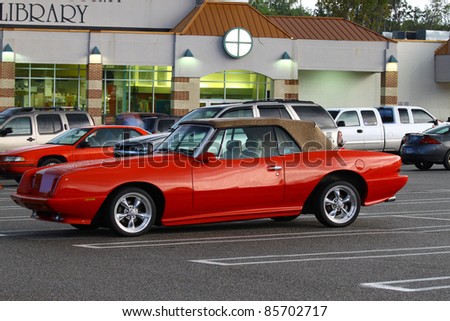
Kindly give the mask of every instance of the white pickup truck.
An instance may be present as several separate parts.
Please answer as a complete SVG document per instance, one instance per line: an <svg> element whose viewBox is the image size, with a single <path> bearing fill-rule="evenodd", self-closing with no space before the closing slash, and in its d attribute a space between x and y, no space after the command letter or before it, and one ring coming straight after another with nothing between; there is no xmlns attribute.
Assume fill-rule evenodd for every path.
<svg viewBox="0 0 450 321"><path fill-rule="evenodd" d="M411 106L387 106L375 108L366 107L356 108L331 108L327 110L335 120L339 129L342 133L344 144L344 148L353 149L398 152L404 135L411 132L421 132L438 124L439 121L431 114L421 107Z"/></svg>

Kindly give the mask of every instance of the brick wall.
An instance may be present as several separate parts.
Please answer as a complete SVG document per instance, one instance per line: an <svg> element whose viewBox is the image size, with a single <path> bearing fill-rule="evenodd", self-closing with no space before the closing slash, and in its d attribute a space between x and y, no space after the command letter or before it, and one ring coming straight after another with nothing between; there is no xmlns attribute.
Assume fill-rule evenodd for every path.
<svg viewBox="0 0 450 321"><path fill-rule="evenodd" d="M102 78L103 64L89 64L88 67L87 95L87 108L88 112L92 115L96 124L100 124L102 121L102 116L103 112L102 107Z"/></svg>
<svg viewBox="0 0 450 321"><path fill-rule="evenodd" d="M398 105L398 71L386 71L381 74L381 94L380 101L381 105Z"/></svg>
<svg viewBox="0 0 450 321"><path fill-rule="evenodd" d="M0 111L1 111L7 108L15 105L15 62L1 62L0 65Z"/></svg>
<svg viewBox="0 0 450 321"><path fill-rule="evenodd" d="M194 109L199 107L200 97L200 78L177 77L173 77L172 80L172 114L179 116L185 115L188 112Z"/></svg>

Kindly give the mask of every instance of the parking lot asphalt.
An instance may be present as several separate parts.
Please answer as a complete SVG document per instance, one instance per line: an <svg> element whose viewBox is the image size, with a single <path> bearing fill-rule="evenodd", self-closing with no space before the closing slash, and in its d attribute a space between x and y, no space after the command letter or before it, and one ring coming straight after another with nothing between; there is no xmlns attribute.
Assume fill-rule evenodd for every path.
<svg viewBox="0 0 450 321"><path fill-rule="evenodd" d="M426 172L417 171L414 166L404 166L402 172L409 176L409 182L393 202L362 208L360 215L354 224L347 228L335 229L323 227L313 216L302 216L291 222L275 222L269 219L252 221L170 228L156 227L147 234L137 238L122 238L107 229L91 231L79 231L67 225L37 221L30 218L30 212L14 204L9 196L18 187L14 181L0 179L0 255L1 259L0 300L126 300L215 300L261 300L320 301L324 300L349 301L355 300L374 301L411 301L420 300L441 301L450 299L450 206L449 172L438 165Z"/></svg>

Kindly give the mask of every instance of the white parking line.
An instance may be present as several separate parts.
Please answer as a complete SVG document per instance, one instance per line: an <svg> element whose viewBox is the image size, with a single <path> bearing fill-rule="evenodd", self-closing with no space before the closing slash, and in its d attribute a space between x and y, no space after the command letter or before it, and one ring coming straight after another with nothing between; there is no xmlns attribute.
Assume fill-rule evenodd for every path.
<svg viewBox="0 0 450 321"><path fill-rule="evenodd" d="M421 226L405 228L391 229L358 230L348 231L343 230L339 231L328 231L314 232L292 233L272 234L254 235L235 236L225 237L199 238L160 240L134 241L105 243L75 244L72 246L94 249L107 249L128 248L151 247L159 247L179 245L182 246L186 245L201 244L233 243L252 242L264 242L297 239L332 237L346 237L360 235L380 235L384 234L415 233L422 233L430 229L446 229L450 230L450 225L436 225L434 226Z"/></svg>
<svg viewBox="0 0 450 321"><path fill-rule="evenodd" d="M17 216L13 217L0 217L0 222L13 222L17 221L32 220L36 220L34 219L33 219L29 216Z"/></svg>
<svg viewBox="0 0 450 321"><path fill-rule="evenodd" d="M438 277L417 279L401 280L395 281L391 281L372 283L363 283L359 285L365 287L396 291L405 292L417 292L435 290L446 289L450 288L450 276L443 277ZM416 287L419 285L421 287ZM404 285L406 286L399 286Z"/></svg>
<svg viewBox="0 0 450 321"><path fill-rule="evenodd" d="M328 252L318 253L281 255L257 256L206 259L190 260L190 262L206 264L212 265L229 266L254 265L261 264L288 263L327 261L358 260L380 258L387 258L406 257L432 255L450 254L450 246L441 246L437 247L403 248L391 249L369 250L334 252Z"/></svg>

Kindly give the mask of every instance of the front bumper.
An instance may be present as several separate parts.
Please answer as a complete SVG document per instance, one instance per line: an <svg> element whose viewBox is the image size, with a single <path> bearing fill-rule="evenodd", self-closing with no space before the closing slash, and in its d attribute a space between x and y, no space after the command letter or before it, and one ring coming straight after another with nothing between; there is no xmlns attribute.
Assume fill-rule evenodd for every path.
<svg viewBox="0 0 450 321"><path fill-rule="evenodd" d="M11 195L12 200L17 204L33 211L32 217L44 220L72 224L90 224L99 210L105 199L104 197L85 197L63 198L58 198L44 197L15 193Z"/></svg>

